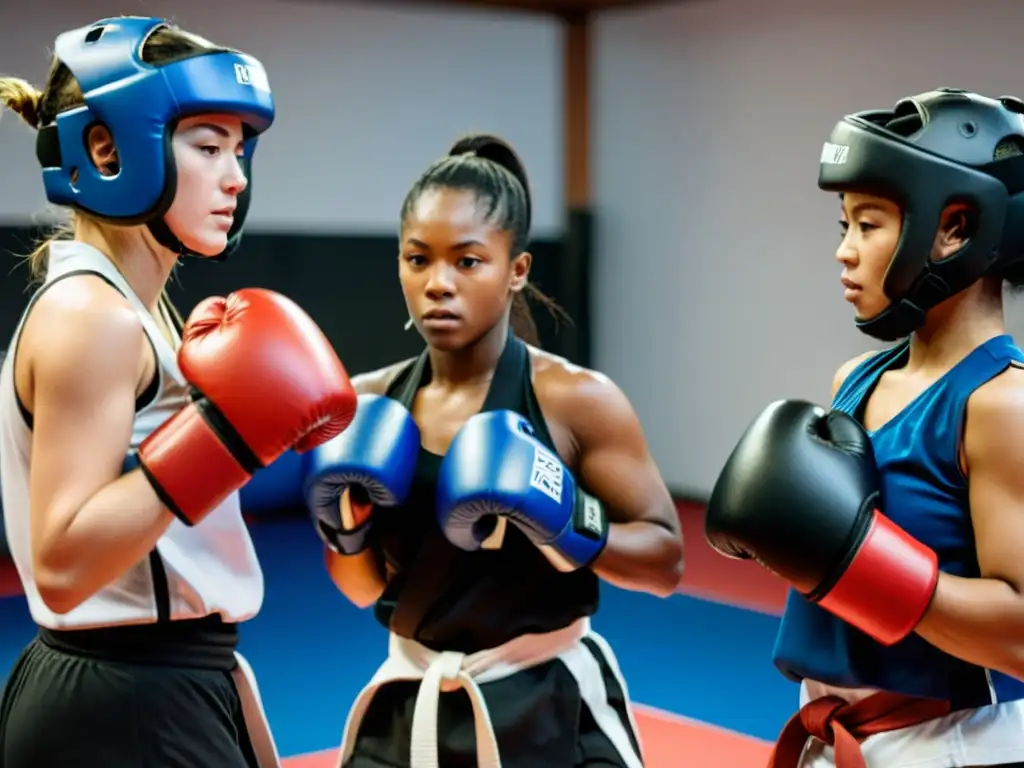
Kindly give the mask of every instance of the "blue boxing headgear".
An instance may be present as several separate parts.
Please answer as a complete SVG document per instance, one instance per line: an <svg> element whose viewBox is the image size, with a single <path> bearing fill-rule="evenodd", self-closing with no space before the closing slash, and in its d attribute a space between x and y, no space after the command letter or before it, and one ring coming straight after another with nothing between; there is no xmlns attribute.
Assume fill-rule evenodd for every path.
<svg viewBox="0 0 1024 768"><path fill-rule="evenodd" d="M39 128L37 147L47 197L52 203L74 207L99 219L121 225L147 224L159 243L185 256L188 251L169 229L163 218L176 196L177 175L170 137L181 118L206 113L223 113L241 116L246 131L242 166L249 183L239 198L224 257L237 247L249 205L252 184L251 163L258 137L274 122L274 104L266 73L259 60L240 52L217 49L160 66L144 62L140 54L151 33L171 23L160 18L116 17L63 33L55 41L54 56L70 70L84 95L84 105L59 113L53 123ZM118 173L104 177L93 163L87 151L86 132L97 123L109 129L118 152Z"/></svg>
<svg viewBox="0 0 1024 768"><path fill-rule="evenodd" d="M837 192L860 191L891 199L902 208L902 230L882 284L891 304L876 316L857 320L857 326L865 333L887 342L907 336L922 325L928 311L989 273L1001 276L1024 265L1024 102L1014 97L991 98L959 89L943 88L900 100L892 110L876 110L849 115L838 122L822 151L818 181L820 189ZM965 202L973 209L964 245L955 253L940 261L931 260L932 246L946 205Z"/></svg>

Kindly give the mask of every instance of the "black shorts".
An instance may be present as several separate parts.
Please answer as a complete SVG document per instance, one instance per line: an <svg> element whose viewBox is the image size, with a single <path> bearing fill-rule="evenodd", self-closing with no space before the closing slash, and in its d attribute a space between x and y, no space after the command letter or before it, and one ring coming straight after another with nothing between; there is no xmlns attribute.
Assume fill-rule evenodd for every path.
<svg viewBox="0 0 1024 768"><path fill-rule="evenodd" d="M255 768L257 764L243 718L240 698L229 671L134 664L85 657L58 650L37 637L25 648L11 672L0 702L0 768Z"/></svg>
<svg viewBox="0 0 1024 768"><path fill-rule="evenodd" d="M631 751L633 766L640 760L640 746L632 722L625 685L604 650L590 637L582 639L585 652L593 655L602 685L590 687L604 692L589 704L576 677L562 661L557 659L517 672L511 676L479 685L492 720L503 768L626 768L629 764L597 721L614 718L613 726L626 737L622 749ZM410 748L413 714L419 683L402 681L385 684L373 696L357 735L354 751L344 768L404 768L410 765ZM438 710L438 763L445 768L477 768L473 712L469 698L463 690L441 694Z"/></svg>

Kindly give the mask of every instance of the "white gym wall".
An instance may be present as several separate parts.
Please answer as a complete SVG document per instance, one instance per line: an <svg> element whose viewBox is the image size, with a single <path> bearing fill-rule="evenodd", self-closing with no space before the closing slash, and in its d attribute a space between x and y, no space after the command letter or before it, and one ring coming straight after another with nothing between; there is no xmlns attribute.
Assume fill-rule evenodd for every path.
<svg viewBox="0 0 1024 768"><path fill-rule="evenodd" d="M776 398L804 398L827 404L834 370L846 359L873 346L854 326L851 307L844 303L834 253L839 241L838 200L816 187L819 150L839 117L856 110L891 107L898 98L942 86L1024 96L1024 49L1020 44L1024 4L994 0L847 1L702 0L603 14L597 24L595 44L594 170L597 220L594 303L594 363L621 384L634 402L659 465L670 485L701 495L709 494L720 468L745 427L761 408ZM1013 332L1024 342L1023 298L1010 302Z"/></svg>
<svg viewBox="0 0 1024 768"><path fill-rule="evenodd" d="M743 428L758 410L775 397L802 397L826 403L833 371L843 360L872 346L852 325L851 309L843 302L833 255L838 239L838 201L816 189L817 155L834 122L850 110L891 106L898 97L945 85L1024 96L1024 54L1018 43L1024 4L976 0L965 13L963 2L908 0L899 3L780 0L701 0L600 14L594 42L593 179L597 222L593 301L595 365L616 380L633 400L663 474L672 487L704 496ZM169 14L188 29L258 55L268 68L280 111L257 156L250 231L393 233L400 203L411 181L463 131L496 130L517 145L532 175L537 237L560 237L563 231L561 34L556 21L541 16L460 8L385 6L348 0L260 0L211 3L200 0L137 0L115 8L100 0L54 0L19 10L11 3L0 9L0 70L42 83L48 66L48 46L58 32L112 13ZM29 224L45 209L31 132L9 113L0 120L0 224ZM1009 301L1012 331L1024 340L1024 298Z"/></svg>
<svg viewBox="0 0 1024 768"><path fill-rule="evenodd" d="M534 195L535 234L539 237L559 236L562 229L561 43L558 22L547 17L475 9L392 6L337 0L138 0L113 4L106 0L49 0L33 4L5 3L0 11L0 73L19 75L41 87L48 71L51 41L64 30L115 14L168 16L187 29L214 41L255 54L267 67L278 111L274 126L262 139L254 164L254 196L248 230L383 234L395 231L401 202L410 185L431 160L444 154L459 134L479 130L500 132L518 148L530 172ZM0 118L0 224L26 224L45 207L31 132L11 113Z"/></svg>

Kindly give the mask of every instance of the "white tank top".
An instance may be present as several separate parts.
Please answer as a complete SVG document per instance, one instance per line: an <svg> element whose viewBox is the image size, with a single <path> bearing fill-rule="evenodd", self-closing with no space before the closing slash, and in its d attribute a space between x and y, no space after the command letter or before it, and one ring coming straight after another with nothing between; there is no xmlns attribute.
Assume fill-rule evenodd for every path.
<svg viewBox="0 0 1024 768"><path fill-rule="evenodd" d="M38 625L52 629L93 627L196 618L219 613L226 622L241 622L254 616L261 607L264 592L263 577L246 524L242 518L238 493L234 493L197 525L189 527L175 519L149 556L67 614L54 614L40 599L33 576L29 522L29 471L31 456L31 431L18 402L14 380L14 361L19 337L29 310L25 309L0 370L0 487L7 540L34 620ZM157 395L135 413L130 446L134 451L149 434L188 402L187 386L178 367L175 353L152 316L110 260L101 252L81 242L56 242L50 246L47 276L36 296L52 282L70 273L86 272L100 275L119 290L133 306L156 355Z"/></svg>

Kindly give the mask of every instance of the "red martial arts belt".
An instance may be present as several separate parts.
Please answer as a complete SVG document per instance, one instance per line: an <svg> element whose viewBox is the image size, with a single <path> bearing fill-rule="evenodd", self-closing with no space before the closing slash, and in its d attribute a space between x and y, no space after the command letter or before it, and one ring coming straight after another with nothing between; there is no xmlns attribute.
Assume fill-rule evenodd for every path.
<svg viewBox="0 0 1024 768"><path fill-rule="evenodd" d="M879 691L853 705L836 696L826 696L810 702L788 721L777 741L767 768L798 768L801 756L808 738L813 737L834 748L835 768L867 768L860 746L861 741L872 735L920 724L950 713L949 702L931 699L917 698Z"/></svg>

